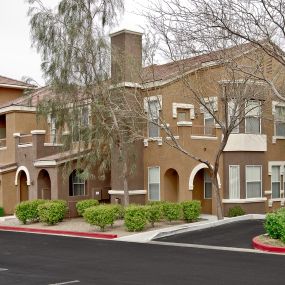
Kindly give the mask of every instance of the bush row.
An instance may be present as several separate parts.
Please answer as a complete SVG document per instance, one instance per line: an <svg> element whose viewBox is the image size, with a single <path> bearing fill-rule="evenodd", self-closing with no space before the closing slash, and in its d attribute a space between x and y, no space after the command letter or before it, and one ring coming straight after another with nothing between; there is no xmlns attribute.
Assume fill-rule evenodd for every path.
<svg viewBox="0 0 285 285"><path fill-rule="evenodd" d="M113 225L114 221L123 217L125 225L128 231L142 231L148 222L153 226L157 222L162 219L170 221L178 220L182 218L187 222L191 222L195 221L200 217L201 207L200 201L185 201L181 203L159 202L150 202L147 206L135 205L131 205L125 208L119 205L105 205L93 206L84 210L83 215L84 218L87 223L98 226L102 231L109 225Z"/></svg>
<svg viewBox="0 0 285 285"><path fill-rule="evenodd" d="M269 236L274 239L279 239L283 242L285 243L285 208L281 208L275 212L266 214L266 217L264 225L266 231Z"/></svg>
<svg viewBox="0 0 285 285"><path fill-rule="evenodd" d="M16 217L24 224L28 222L36 222L40 221L47 224L52 225L57 223L63 220L68 208L67 206L67 202L63 200L47 200L37 199L39 200L24 201L20 203L16 206L15 213Z"/></svg>

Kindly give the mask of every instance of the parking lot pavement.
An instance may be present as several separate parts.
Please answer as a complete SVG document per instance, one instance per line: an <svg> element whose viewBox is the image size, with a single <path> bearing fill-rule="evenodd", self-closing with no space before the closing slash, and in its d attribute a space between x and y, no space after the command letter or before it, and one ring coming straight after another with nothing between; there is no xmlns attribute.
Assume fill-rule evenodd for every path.
<svg viewBox="0 0 285 285"><path fill-rule="evenodd" d="M284 263L285 257L276 255L214 250L139 243L89 239L10 232L0 232L0 268L9 269L0 272L0 284L11 285L48 285L52 284L117 285L171 285L175 284L184 285L219 285L223 284L240 285L271 285L284 283L284 267L279 265Z"/></svg>
<svg viewBox="0 0 285 285"><path fill-rule="evenodd" d="M167 237L156 239L156 241L166 242L194 244L216 246L227 247L248 248L252 248L252 238L258 235L265 233L263 226L263 220L247 220L245 221L240 221L218 226L200 230L188 232Z"/></svg>

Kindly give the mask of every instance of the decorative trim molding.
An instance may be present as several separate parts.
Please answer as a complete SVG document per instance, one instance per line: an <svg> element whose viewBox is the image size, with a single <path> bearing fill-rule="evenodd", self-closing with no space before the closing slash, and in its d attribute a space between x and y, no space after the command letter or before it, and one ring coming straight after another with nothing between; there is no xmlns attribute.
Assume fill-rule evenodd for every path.
<svg viewBox="0 0 285 285"><path fill-rule="evenodd" d="M40 161L35 161L34 164L35 167L47 167L56 166L57 164L55 160L38 160Z"/></svg>
<svg viewBox="0 0 285 285"><path fill-rule="evenodd" d="M213 140L213 141L218 139L218 137L214 137L204 136L191 135L191 139L196 140Z"/></svg>
<svg viewBox="0 0 285 285"><path fill-rule="evenodd" d="M223 199L222 202L226 204L229 204L234 203L232 204L238 203L242 204L247 203L259 203L267 201L267 198L265 197L261 197L263 198L255 198L239 199Z"/></svg>
<svg viewBox="0 0 285 285"><path fill-rule="evenodd" d="M191 127L192 126L192 122L190 121L179 121L178 123L177 121L177 126L184 126Z"/></svg>
<svg viewBox="0 0 285 285"><path fill-rule="evenodd" d="M197 165L193 168L193 169L190 175L189 180L189 190L193 190L194 187L193 186L195 176L201 169L208 168L206 164L202 163L201 163ZM219 174L217 174L218 184L220 190L221 188L221 182Z"/></svg>
<svg viewBox="0 0 285 285"><path fill-rule="evenodd" d="M195 119L194 105L193 104L179 103L172 103L173 118L177 118L177 109L189 109L190 111L190 119Z"/></svg>
<svg viewBox="0 0 285 285"><path fill-rule="evenodd" d="M143 195L147 194L147 190L130 190L128 191L130 196L139 195ZM111 195L124 195L124 191L122 190L110 190L107 192Z"/></svg>
<svg viewBox="0 0 285 285"><path fill-rule="evenodd" d="M33 135L37 135L37 134L41 135L46 134L46 130L32 130L31 133Z"/></svg>
<svg viewBox="0 0 285 285"><path fill-rule="evenodd" d="M14 182L16 187L18 184L18 176L20 172L20 171L24 171L26 175L27 179L27 185L29 186L31 185L31 181L29 172L27 168L28 167L22 166L20 166L17 170L15 176L15 180Z"/></svg>

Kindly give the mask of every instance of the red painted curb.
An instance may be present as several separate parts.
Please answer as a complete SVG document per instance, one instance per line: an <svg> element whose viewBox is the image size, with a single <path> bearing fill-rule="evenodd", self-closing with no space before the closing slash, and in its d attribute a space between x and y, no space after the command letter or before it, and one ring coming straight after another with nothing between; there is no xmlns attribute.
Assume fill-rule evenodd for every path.
<svg viewBox="0 0 285 285"><path fill-rule="evenodd" d="M257 249L268 252L281 253L285 253L285 247L277 247L265 244L262 243L258 240L259 236L257 236L252 239L253 246L256 250Z"/></svg>
<svg viewBox="0 0 285 285"><path fill-rule="evenodd" d="M62 235L66 235L82 237L98 238L109 239L113 239L118 237L117 234L109 234L99 233L79 232L72 231L54 230L43 229L31 228L18 227L8 226L0 226L0 230L9 231L18 231L23 232L38 233L49 234Z"/></svg>

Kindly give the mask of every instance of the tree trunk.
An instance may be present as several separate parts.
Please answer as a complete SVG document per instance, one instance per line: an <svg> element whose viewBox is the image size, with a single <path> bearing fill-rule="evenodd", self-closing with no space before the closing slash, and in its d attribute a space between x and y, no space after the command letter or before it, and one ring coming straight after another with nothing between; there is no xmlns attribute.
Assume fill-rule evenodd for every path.
<svg viewBox="0 0 285 285"><path fill-rule="evenodd" d="M216 206L217 216L218 220L220 220L224 219L223 211L223 207L220 193L219 188L219 186L217 176L216 176L212 178L212 184L214 189L216 201Z"/></svg>
<svg viewBox="0 0 285 285"><path fill-rule="evenodd" d="M124 198L124 206L128 206L129 204L129 193L128 189L127 172L127 163L124 157L123 166L123 182Z"/></svg>

